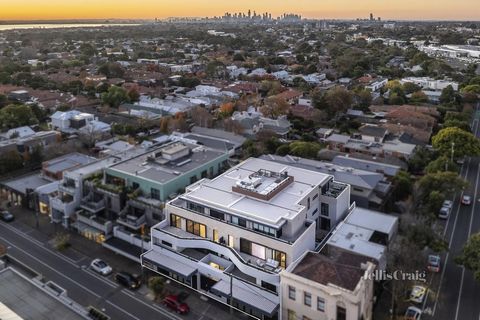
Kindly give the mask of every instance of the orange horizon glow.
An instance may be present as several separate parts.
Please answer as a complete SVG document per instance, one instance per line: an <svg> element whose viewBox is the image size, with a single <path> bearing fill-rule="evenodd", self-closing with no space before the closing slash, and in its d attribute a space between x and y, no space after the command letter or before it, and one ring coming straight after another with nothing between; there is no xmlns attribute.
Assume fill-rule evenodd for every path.
<svg viewBox="0 0 480 320"><path fill-rule="evenodd" d="M232 5L230 1L220 0L145 0L141 1L113 0L0 0L0 20L45 20L78 19L148 19L174 17L205 17L220 16L227 12L246 12L250 9L258 14L262 12L270 12L275 17L286 12L296 13L308 18L346 19L363 18L368 18L370 12L384 20L389 19L416 20L480 20L480 0L404 0L400 1L390 0L263 0L243 0L238 4Z"/></svg>

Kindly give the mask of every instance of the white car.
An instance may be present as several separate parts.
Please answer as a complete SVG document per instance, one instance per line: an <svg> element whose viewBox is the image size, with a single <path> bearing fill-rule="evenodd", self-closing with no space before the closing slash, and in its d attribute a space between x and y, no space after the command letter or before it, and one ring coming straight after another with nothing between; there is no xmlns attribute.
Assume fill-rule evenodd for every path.
<svg viewBox="0 0 480 320"><path fill-rule="evenodd" d="M420 319L422 312L419 308L413 306L409 306L411 307L408 307L405 313L404 319L407 320L420 320Z"/></svg>
<svg viewBox="0 0 480 320"><path fill-rule="evenodd" d="M438 217L441 219L448 219L449 216L451 211L451 207L442 207L439 212Z"/></svg>
<svg viewBox="0 0 480 320"><path fill-rule="evenodd" d="M422 303L425 298L427 290L428 289L424 287L419 285L414 285L411 290L409 299L411 302L418 303L418 304Z"/></svg>
<svg viewBox="0 0 480 320"><path fill-rule="evenodd" d="M102 275L106 276L110 274L112 271L112 269L107 263L100 259L94 259L91 263L90 265L91 269Z"/></svg>
<svg viewBox="0 0 480 320"><path fill-rule="evenodd" d="M451 200L444 200L442 206L442 207L446 207L450 209L453 207L453 201Z"/></svg>
<svg viewBox="0 0 480 320"><path fill-rule="evenodd" d="M472 200L471 196L467 195L463 195L462 198L461 203L464 205L471 205Z"/></svg>

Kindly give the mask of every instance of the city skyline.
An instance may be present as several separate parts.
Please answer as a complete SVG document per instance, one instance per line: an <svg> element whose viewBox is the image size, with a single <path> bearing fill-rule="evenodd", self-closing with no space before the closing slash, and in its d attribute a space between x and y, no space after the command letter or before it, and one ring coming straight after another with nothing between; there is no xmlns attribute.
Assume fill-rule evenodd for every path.
<svg viewBox="0 0 480 320"><path fill-rule="evenodd" d="M421 2L410 0L384 3L377 0L366 0L359 3L354 0L343 0L339 1L327 0L320 2L315 0L281 1L266 0L261 2L249 0L244 0L242 4L234 5L224 1L216 0L209 1L203 0L185 0L181 1L165 0L144 0L141 4L122 0L105 0L101 2L90 0L72 0L67 2L58 0L47 1L29 0L20 0L1 7L0 20L38 20L71 19L147 19L175 17L206 17L221 16L226 12L234 13L255 10L258 14L268 11L275 17L287 12L291 12L299 14L306 18L346 19L367 18L370 12L383 19L414 20L480 20L480 5L477 0L460 0L455 2L444 0L426 0Z"/></svg>

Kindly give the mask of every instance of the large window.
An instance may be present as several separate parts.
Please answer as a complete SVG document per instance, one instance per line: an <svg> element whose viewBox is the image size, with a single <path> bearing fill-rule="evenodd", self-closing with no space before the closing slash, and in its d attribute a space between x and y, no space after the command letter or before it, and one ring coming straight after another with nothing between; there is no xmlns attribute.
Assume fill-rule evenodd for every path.
<svg viewBox="0 0 480 320"><path fill-rule="evenodd" d="M181 228L181 217L174 214L170 214L170 225L177 228Z"/></svg>
<svg viewBox="0 0 480 320"><path fill-rule="evenodd" d="M311 293L305 292L304 293L304 304L307 306L311 306Z"/></svg>
<svg viewBox="0 0 480 320"><path fill-rule="evenodd" d="M325 300L323 298L319 297L317 297L317 310L320 311L324 312L325 310Z"/></svg>
<svg viewBox="0 0 480 320"><path fill-rule="evenodd" d="M247 254L257 257L264 260L271 259L278 261L280 266L284 268L286 267L286 254L283 252L263 246L259 244L255 243L243 238L240 238L240 251Z"/></svg>
<svg viewBox="0 0 480 320"><path fill-rule="evenodd" d="M187 205L188 209L196 212L204 214L205 212L205 208L202 206L198 204L192 202L188 202Z"/></svg>
<svg viewBox="0 0 480 320"><path fill-rule="evenodd" d="M235 216L232 216L231 218L231 222L234 224L244 227L246 227L246 220L242 218L239 218Z"/></svg>
<svg viewBox="0 0 480 320"><path fill-rule="evenodd" d="M151 189L151 198L153 199L160 200L160 193L158 189L152 188Z"/></svg>
<svg viewBox="0 0 480 320"><path fill-rule="evenodd" d="M227 242L228 247L233 248L234 246L234 237L232 235L228 235L228 244Z"/></svg>
<svg viewBox="0 0 480 320"><path fill-rule="evenodd" d="M288 320L298 320L296 316L296 312L292 310L288 309Z"/></svg>
<svg viewBox="0 0 480 320"><path fill-rule="evenodd" d="M288 286L289 298L289 299L294 300L296 299L296 292L295 287L291 286Z"/></svg>
<svg viewBox="0 0 480 320"><path fill-rule="evenodd" d="M218 242L219 242L219 234L217 230L215 229L213 229L213 241Z"/></svg>
<svg viewBox="0 0 480 320"><path fill-rule="evenodd" d="M205 225L191 220L186 220L186 231L188 232L204 238L206 238L207 234L207 230Z"/></svg>
<svg viewBox="0 0 480 320"><path fill-rule="evenodd" d="M217 219L222 220L224 221L225 219L225 214L221 212L211 209L210 210L210 216Z"/></svg>
<svg viewBox="0 0 480 320"><path fill-rule="evenodd" d="M253 223L253 228L254 230L271 236L276 237L277 231L276 233L276 229L260 224L256 223Z"/></svg>

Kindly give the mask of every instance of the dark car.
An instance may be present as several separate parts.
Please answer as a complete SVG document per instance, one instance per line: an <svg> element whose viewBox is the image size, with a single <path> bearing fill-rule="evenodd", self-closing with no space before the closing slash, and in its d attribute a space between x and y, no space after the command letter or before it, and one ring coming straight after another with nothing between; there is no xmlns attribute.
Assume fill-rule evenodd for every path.
<svg viewBox="0 0 480 320"><path fill-rule="evenodd" d="M186 314L190 311L188 305L179 301L179 297L176 295L170 295L166 297L162 300L163 304L175 312L176 312L180 314Z"/></svg>
<svg viewBox="0 0 480 320"><path fill-rule="evenodd" d="M1 211L0 214L0 219L6 222L12 222L14 219L14 215L7 211Z"/></svg>
<svg viewBox="0 0 480 320"><path fill-rule="evenodd" d="M122 285L132 290L137 289L140 287L141 282L139 278L127 272L120 272L115 275L115 280Z"/></svg>

